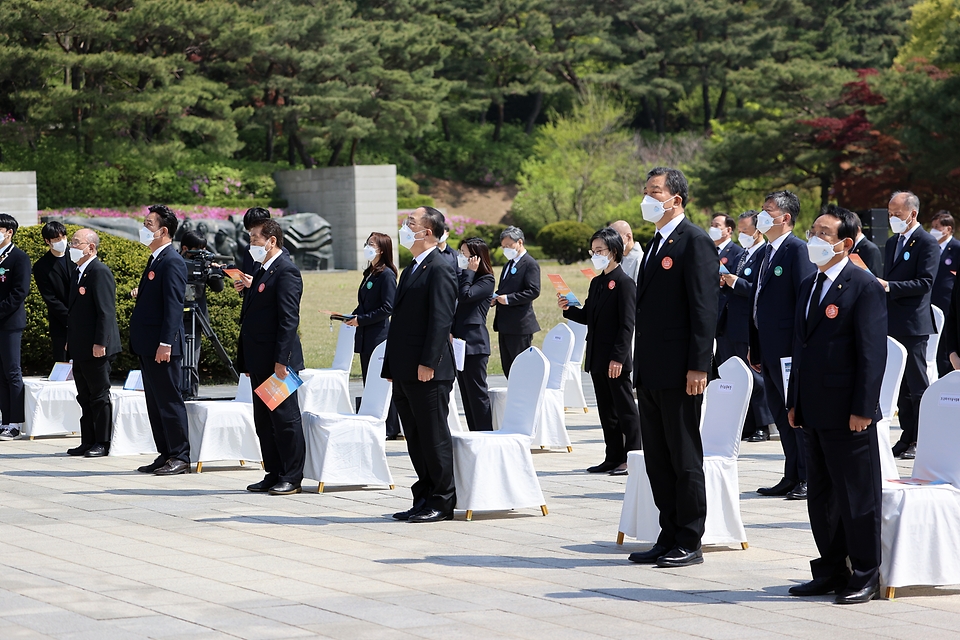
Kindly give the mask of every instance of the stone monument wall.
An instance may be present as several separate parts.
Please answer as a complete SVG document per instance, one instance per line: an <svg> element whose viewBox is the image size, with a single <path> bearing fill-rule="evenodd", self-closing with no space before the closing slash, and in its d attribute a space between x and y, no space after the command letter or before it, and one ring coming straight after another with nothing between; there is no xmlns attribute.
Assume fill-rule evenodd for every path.
<svg viewBox="0 0 960 640"><path fill-rule="evenodd" d="M26 172L0 172L0 212L12 215L21 226L29 226L38 224L38 209L36 173L32 171Z"/></svg>

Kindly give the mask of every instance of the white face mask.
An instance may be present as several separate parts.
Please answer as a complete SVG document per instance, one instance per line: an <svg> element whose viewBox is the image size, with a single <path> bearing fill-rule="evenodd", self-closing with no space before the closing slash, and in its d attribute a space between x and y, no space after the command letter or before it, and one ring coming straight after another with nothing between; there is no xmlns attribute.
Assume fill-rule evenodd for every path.
<svg viewBox="0 0 960 640"><path fill-rule="evenodd" d="M146 246L150 246L155 238L155 233L144 226L139 230L139 236L140 242Z"/></svg>
<svg viewBox="0 0 960 640"><path fill-rule="evenodd" d="M416 241L416 234L405 224L399 228L399 241L400 245L407 249L410 249Z"/></svg>
<svg viewBox="0 0 960 640"><path fill-rule="evenodd" d="M458 263L458 267L462 270L467 269L469 265L469 259L462 254L458 254L457 259Z"/></svg>
<svg viewBox="0 0 960 640"><path fill-rule="evenodd" d="M263 263L267 255L267 251L265 246L254 245L250 245L249 250L252 259L257 263Z"/></svg>
<svg viewBox="0 0 960 640"><path fill-rule="evenodd" d="M715 227L710 227L708 230L709 237L715 242L721 240L723 233L722 229Z"/></svg>
<svg viewBox="0 0 960 640"><path fill-rule="evenodd" d="M505 247L503 250L503 255L508 261L513 260L517 257L518 253L517 249L509 247Z"/></svg>
<svg viewBox="0 0 960 640"><path fill-rule="evenodd" d="M53 243L51 246L52 249L57 252L62 254L66 251L68 244L66 238Z"/></svg>
<svg viewBox="0 0 960 640"><path fill-rule="evenodd" d="M603 255L595 254L591 258L594 268L599 271L603 271L609 265L610 261L608 257Z"/></svg>
<svg viewBox="0 0 960 640"><path fill-rule="evenodd" d="M900 217L892 216L889 219L889 224L892 231L896 234L901 234L906 231L908 227L908 223L899 218Z"/></svg>
<svg viewBox="0 0 960 640"><path fill-rule="evenodd" d="M808 240L807 247L810 261L819 267L825 265L833 259L836 254L833 248L835 246L825 241L818 236L814 236Z"/></svg>
<svg viewBox="0 0 960 640"><path fill-rule="evenodd" d="M749 235L741 232L738 236L738 240L741 246L745 249L750 249L754 245L756 241L753 235Z"/></svg>
<svg viewBox="0 0 960 640"><path fill-rule="evenodd" d="M641 210L643 219L654 224L660 221L667 210L663 205L664 203L646 194L641 202Z"/></svg>
<svg viewBox="0 0 960 640"><path fill-rule="evenodd" d="M446 242L449 236L449 232L444 232L440 239L439 243L441 244Z"/></svg>
<svg viewBox="0 0 960 640"><path fill-rule="evenodd" d="M766 234L775 224L774 219L770 214L765 211L761 211L758 215L757 228L762 234Z"/></svg>
<svg viewBox="0 0 960 640"><path fill-rule="evenodd" d="M78 263L84 256L83 250L73 247L69 249L70 258L74 263Z"/></svg>
<svg viewBox="0 0 960 640"><path fill-rule="evenodd" d="M938 229L932 229L928 232L934 239L938 244L944 238L945 234L944 232Z"/></svg>
<svg viewBox="0 0 960 640"><path fill-rule="evenodd" d="M378 252L376 248L366 244L363 248L364 259L371 262L377 257Z"/></svg>

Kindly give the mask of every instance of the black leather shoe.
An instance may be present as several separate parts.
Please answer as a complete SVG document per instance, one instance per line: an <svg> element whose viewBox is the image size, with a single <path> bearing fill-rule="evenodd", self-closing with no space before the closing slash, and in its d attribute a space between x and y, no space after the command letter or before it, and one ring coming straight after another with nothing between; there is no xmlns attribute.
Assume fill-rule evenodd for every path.
<svg viewBox="0 0 960 640"><path fill-rule="evenodd" d="M167 476L189 473L190 467L188 463L178 459L171 458L162 466L154 471L154 475Z"/></svg>
<svg viewBox="0 0 960 640"><path fill-rule="evenodd" d="M298 494L302 492L302 489L300 485L295 485L289 482L279 482L269 489L269 494L274 495L287 495Z"/></svg>
<svg viewBox="0 0 960 640"><path fill-rule="evenodd" d="M898 441L892 448L892 453L895 458L899 458L909 447L909 443Z"/></svg>
<svg viewBox="0 0 960 640"><path fill-rule="evenodd" d="M407 522L416 523L426 523L443 521L448 520L453 520L454 516L453 511L447 512L443 512L437 509L425 508L419 512L411 515L407 518Z"/></svg>
<svg viewBox="0 0 960 640"><path fill-rule="evenodd" d="M98 443L89 448L83 455L87 458L104 457L108 455L108 449L102 444Z"/></svg>
<svg viewBox="0 0 960 640"><path fill-rule="evenodd" d="M797 486L797 482L783 477L774 487L760 488L756 491L761 495L766 496L785 496Z"/></svg>
<svg viewBox="0 0 960 640"><path fill-rule="evenodd" d="M165 461L158 459L152 463L137 468L137 471L141 473L153 473L165 465Z"/></svg>
<svg viewBox="0 0 960 640"><path fill-rule="evenodd" d="M880 586L878 581L868 585L862 589L855 591L844 590L838 593L835 602L838 604L856 604L868 602L879 597L880 593Z"/></svg>
<svg viewBox="0 0 960 640"><path fill-rule="evenodd" d="M262 481L247 486L247 491L254 492L267 492L278 483L278 478L267 476Z"/></svg>
<svg viewBox="0 0 960 640"><path fill-rule="evenodd" d="M659 558L656 563L660 568L669 568L684 567L703 563L703 557L701 548L694 551L688 550L682 547L676 547L667 553Z"/></svg>
<svg viewBox="0 0 960 640"><path fill-rule="evenodd" d="M82 444L77 447L68 449L66 453L70 456L82 456L90 449L95 445L89 444Z"/></svg>
<svg viewBox="0 0 960 640"><path fill-rule="evenodd" d="M748 438L747 437L747 442L760 442L769 441L770 437L768 432L764 430L759 430L756 432Z"/></svg>
<svg viewBox="0 0 960 640"><path fill-rule="evenodd" d="M609 472L609 475L614 476L628 476L628 470L626 466L621 467L618 467Z"/></svg>
<svg viewBox="0 0 960 640"><path fill-rule="evenodd" d="M588 468L587 471L589 473L606 473L611 471L618 467L622 463L616 462L605 461L598 465Z"/></svg>
<svg viewBox="0 0 960 640"><path fill-rule="evenodd" d="M791 500L807 500L807 486L806 482L801 481L793 490L786 494L786 499Z"/></svg>
<svg viewBox="0 0 960 640"><path fill-rule="evenodd" d="M397 520L404 521L408 520L410 516L414 515L420 512L424 509L424 502L420 502L415 504L408 510L400 512L395 513L391 516Z"/></svg>
<svg viewBox="0 0 960 640"><path fill-rule="evenodd" d="M900 459L907 460L914 460L916 457L916 444L912 444L900 455Z"/></svg>
<svg viewBox="0 0 960 640"><path fill-rule="evenodd" d="M841 576L819 577L808 582L790 587L789 592L790 595L803 597L812 596L820 596L835 592L839 592L846 588L850 576L843 575Z"/></svg>
<svg viewBox="0 0 960 640"><path fill-rule="evenodd" d="M631 562L642 564L655 564L658 559L670 551L669 549L664 546L657 544L655 544L650 550L642 552L635 552L630 554L628 558Z"/></svg>

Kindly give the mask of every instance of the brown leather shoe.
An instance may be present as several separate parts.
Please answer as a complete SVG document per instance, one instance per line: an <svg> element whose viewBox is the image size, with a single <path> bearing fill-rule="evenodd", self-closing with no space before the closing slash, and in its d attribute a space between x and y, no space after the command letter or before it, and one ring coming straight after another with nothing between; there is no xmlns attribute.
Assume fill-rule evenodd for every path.
<svg viewBox="0 0 960 640"><path fill-rule="evenodd" d="M188 463L178 459L171 458L167 460L165 464L159 468L154 473L155 475L164 476L176 475L188 473L190 472L190 467Z"/></svg>

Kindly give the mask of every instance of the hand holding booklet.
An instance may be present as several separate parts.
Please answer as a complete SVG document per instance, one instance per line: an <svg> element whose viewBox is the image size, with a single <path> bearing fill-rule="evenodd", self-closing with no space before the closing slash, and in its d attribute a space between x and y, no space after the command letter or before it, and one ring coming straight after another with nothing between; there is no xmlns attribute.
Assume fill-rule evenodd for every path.
<svg viewBox="0 0 960 640"><path fill-rule="evenodd" d="M320 312L326 314L330 316L331 320L338 320L342 322L352 319L356 316L352 315L348 315L342 314L335 312L321 309Z"/></svg>
<svg viewBox="0 0 960 640"><path fill-rule="evenodd" d="M582 306L580 302L567 285L560 275L554 274L548 274L548 277L558 293L563 296L568 300L569 306L574 307L578 307Z"/></svg>
<svg viewBox="0 0 960 640"><path fill-rule="evenodd" d="M291 369L287 366L287 376L282 380L275 374L269 378L254 391L261 399L271 412L294 393L303 383L302 379Z"/></svg>

